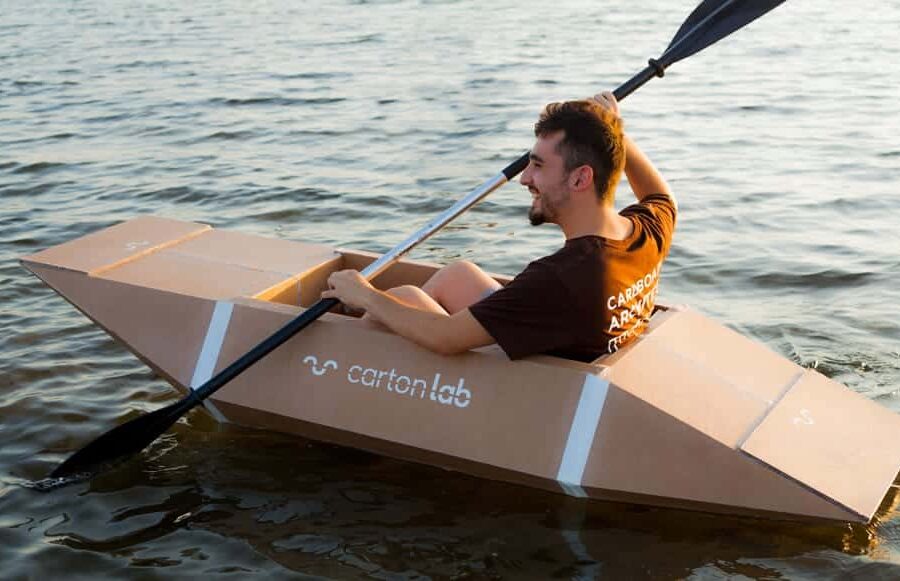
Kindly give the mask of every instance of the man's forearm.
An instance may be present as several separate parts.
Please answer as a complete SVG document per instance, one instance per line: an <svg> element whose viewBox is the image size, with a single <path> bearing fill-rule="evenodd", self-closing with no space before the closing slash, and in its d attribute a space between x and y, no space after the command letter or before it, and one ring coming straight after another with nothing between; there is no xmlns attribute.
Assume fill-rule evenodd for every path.
<svg viewBox="0 0 900 581"><path fill-rule="evenodd" d="M625 173L632 190L639 201L648 195L655 193L665 194L672 197L668 184L650 160L628 135L625 135L626 156Z"/></svg>
<svg viewBox="0 0 900 581"><path fill-rule="evenodd" d="M492 337L466 308L451 315L419 309L375 288L357 271L348 269L332 273L328 279L329 288L322 292L322 298L335 298L352 308L365 310L374 319L396 333L430 350L443 354L455 354L495 342Z"/></svg>
<svg viewBox="0 0 900 581"><path fill-rule="evenodd" d="M449 343L443 335L442 329L450 318L446 315L422 310L406 305L396 298L379 291L374 291L368 296L364 308L369 315L395 333L413 341L421 346L433 351L441 353L448 353Z"/></svg>

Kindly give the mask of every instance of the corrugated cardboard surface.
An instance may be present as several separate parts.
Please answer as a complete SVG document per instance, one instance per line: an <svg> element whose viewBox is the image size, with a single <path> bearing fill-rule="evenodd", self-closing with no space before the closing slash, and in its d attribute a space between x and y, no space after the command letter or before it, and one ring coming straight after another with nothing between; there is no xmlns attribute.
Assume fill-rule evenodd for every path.
<svg viewBox="0 0 900 581"><path fill-rule="evenodd" d="M586 471L584 485L592 495L609 496L605 491L616 491L709 504L785 514L806 515L839 520L855 520L855 515L831 503L819 495L701 432L697 427L675 419L653 405L619 388L611 387ZM660 389L678 390L677 385L659 385Z"/></svg>
<svg viewBox="0 0 900 581"><path fill-rule="evenodd" d="M127 262L114 268L107 269L98 276L104 279L193 296L218 300L228 300L244 296L253 296L281 283L292 277L283 273L254 269L182 254L168 250L163 250Z"/></svg>
<svg viewBox="0 0 900 581"><path fill-rule="evenodd" d="M149 216L143 216L54 247L22 259L26 263L37 263L89 273L156 251L169 244L177 243L210 230L210 226Z"/></svg>
<svg viewBox="0 0 900 581"><path fill-rule="evenodd" d="M809 371L784 397L742 446L743 450L778 470L867 518L873 514L896 476L900 460L900 416L859 395L813 371Z"/></svg>
<svg viewBox="0 0 900 581"><path fill-rule="evenodd" d="M798 375L800 368L778 357L771 352L691 311L665 313L665 321L651 330L644 338L634 344L625 355L620 355L610 365L607 376L614 384L728 447L735 448L766 414L772 402Z"/></svg>
<svg viewBox="0 0 900 581"><path fill-rule="evenodd" d="M170 248L171 252L207 261L225 264L249 270L255 270L291 276L299 275L340 255L331 246L268 238L229 231L211 230L201 236L189 239Z"/></svg>
<svg viewBox="0 0 900 581"><path fill-rule="evenodd" d="M217 400L288 416L353 433L542 477L555 477L584 379L584 373L528 363L512 364L502 356L473 353L451 358L440 357L392 334L365 327L366 323L346 324L319 321L242 375L215 396ZM219 362L220 369L289 319L287 315L236 305ZM428 390L403 393L396 389L398 377L423 380ZM449 403L451 390L445 390L444 404L432 397L432 386L463 388L469 393ZM390 388L390 371L395 377L394 389ZM411 382L403 379L401 389Z"/></svg>
<svg viewBox="0 0 900 581"><path fill-rule="evenodd" d="M176 385L185 386L189 384L214 305L212 301L102 279L69 270L32 264L30 269L87 316L115 337L133 352Z"/></svg>
<svg viewBox="0 0 900 581"><path fill-rule="evenodd" d="M705 370L728 381L734 389L746 392L771 405L796 378L801 371L800 367L761 344L751 340L724 326L690 309L679 312L653 332L652 341L661 343L684 359L692 366Z"/></svg>

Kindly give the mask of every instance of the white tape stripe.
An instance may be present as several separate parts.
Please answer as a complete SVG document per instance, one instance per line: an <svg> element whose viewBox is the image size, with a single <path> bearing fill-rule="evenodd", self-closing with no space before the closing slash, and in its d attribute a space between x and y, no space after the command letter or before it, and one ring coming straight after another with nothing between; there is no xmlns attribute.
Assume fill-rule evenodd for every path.
<svg viewBox="0 0 900 581"><path fill-rule="evenodd" d="M218 301L215 306L209 325L196 365L190 388L195 389L210 379L215 368L233 309L233 303Z"/></svg>
<svg viewBox="0 0 900 581"><path fill-rule="evenodd" d="M608 390L609 382L593 374L586 374L579 402L572 423L564 452L561 461L557 477L564 491L572 496L585 497L586 493L581 487L582 480L594 438L600 419Z"/></svg>
<svg viewBox="0 0 900 581"><path fill-rule="evenodd" d="M561 481L560 485L565 493L570 496L578 498L587 498L587 494L581 486L571 484Z"/></svg>
<svg viewBox="0 0 900 581"><path fill-rule="evenodd" d="M233 310L234 304L217 300L209 325L195 368L190 386L192 390L202 385L212 377L228 327ZM207 410L220 422L228 422L222 413L207 399L203 403Z"/></svg>

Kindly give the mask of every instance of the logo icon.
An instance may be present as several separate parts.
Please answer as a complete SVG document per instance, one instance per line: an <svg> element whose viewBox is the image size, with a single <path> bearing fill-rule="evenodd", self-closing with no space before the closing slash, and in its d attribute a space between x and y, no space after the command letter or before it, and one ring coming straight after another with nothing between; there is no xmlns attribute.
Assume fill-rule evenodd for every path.
<svg viewBox="0 0 900 581"><path fill-rule="evenodd" d="M318 360L314 355L308 355L302 360L304 364L310 365L312 373L317 376L323 376L331 369L335 370L338 369L338 365L336 361L330 359L323 362L320 368Z"/></svg>
<svg viewBox="0 0 900 581"><path fill-rule="evenodd" d="M798 425L812 425L815 423L811 413L807 408L803 408L799 411L799 415L793 418L793 424Z"/></svg>
<svg viewBox="0 0 900 581"><path fill-rule="evenodd" d="M125 245L125 248L130 251L133 251L150 245L150 241L138 241L134 242L130 242Z"/></svg>

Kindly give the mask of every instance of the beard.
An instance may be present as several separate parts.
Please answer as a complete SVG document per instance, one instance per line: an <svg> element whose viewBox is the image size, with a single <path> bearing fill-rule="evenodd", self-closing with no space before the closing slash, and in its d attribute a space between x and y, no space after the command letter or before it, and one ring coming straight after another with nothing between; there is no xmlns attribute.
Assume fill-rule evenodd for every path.
<svg viewBox="0 0 900 581"><path fill-rule="evenodd" d="M564 205L569 201L569 196L566 192L562 194L546 192L547 193L538 193L536 198L533 201L528 213L529 221L532 226L539 226L546 223L556 223L557 210L560 205Z"/></svg>
<svg viewBox="0 0 900 581"><path fill-rule="evenodd" d="M546 218L543 212L535 208L534 203L529 210L528 215L529 221L532 226L540 226L546 222Z"/></svg>
<svg viewBox="0 0 900 581"><path fill-rule="evenodd" d="M532 203L529 209L528 214L529 221L532 226L539 226L546 223L553 214L553 209L552 205L548 204L546 197L534 190L530 190L533 196Z"/></svg>

